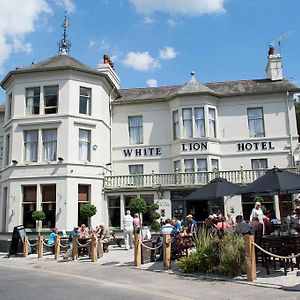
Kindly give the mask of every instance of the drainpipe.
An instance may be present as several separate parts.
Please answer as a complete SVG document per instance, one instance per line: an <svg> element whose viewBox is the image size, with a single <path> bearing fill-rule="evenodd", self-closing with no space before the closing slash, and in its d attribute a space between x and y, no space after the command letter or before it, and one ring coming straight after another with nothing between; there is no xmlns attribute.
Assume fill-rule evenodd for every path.
<svg viewBox="0 0 300 300"><path fill-rule="evenodd" d="M110 158L109 162L112 163L112 110L111 101L112 95L116 88L115 87L114 85L109 95L109 107L110 123L110 143L109 141L110 145ZM111 173L110 171L110 175L112 175Z"/></svg>
<svg viewBox="0 0 300 300"><path fill-rule="evenodd" d="M290 95L289 91L287 91L286 96L286 106L287 112L288 130L289 139L290 149L291 163L291 167L293 167L295 166L294 157L294 152L292 144L292 134L291 125L289 109L289 95Z"/></svg>

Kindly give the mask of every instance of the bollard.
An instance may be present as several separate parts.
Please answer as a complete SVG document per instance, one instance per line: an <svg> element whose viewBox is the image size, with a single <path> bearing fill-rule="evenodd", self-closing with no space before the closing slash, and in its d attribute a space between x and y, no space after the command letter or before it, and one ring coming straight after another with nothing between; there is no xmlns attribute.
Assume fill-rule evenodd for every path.
<svg viewBox="0 0 300 300"><path fill-rule="evenodd" d="M26 257L28 256L28 237L26 236L24 237L23 252L23 256Z"/></svg>
<svg viewBox="0 0 300 300"><path fill-rule="evenodd" d="M55 259L59 259L60 257L60 238L61 237L57 236L55 238L55 247L54 245L55 249Z"/></svg>
<svg viewBox="0 0 300 300"><path fill-rule="evenodd" d="M136 234L138 233L134 234L134 262L135 266L140 267L141 265L141 243L140 245L141 239L141 235L140 233Z"/></svg>
<svg viewBox="0 0 300 300"><path fill-rule="evenodd" d="M98 253L97 246L98 248L98 243L96 235L92 234L91 241L91 245L90 249L91 253L91 260L92 262L96 262L97 261Z"/></svg>
<svg viewBox="0 0 300 300"><path fill-rule="evenodd" d="M42 258L43 256L43 236L39 235L38 240L38 258Z"/></svg>
<svg viewBox="0 0 300 300"><path fill-rule="evenodd" d="M72 243L72 260L74 260L78 259L78 236L73 236Z"/></svg>
<svg viewBox="0 0 300 300"><path fill-rule="evenodd" d="M256 262L255 251L254 240L254 236L250 235L248 235L246 236L245 237L246 251L246 255L247 275L247 280L252 282L257 279L256 272Z"/></svg>
<svg viewBox="0 0 300 300"><path fill-rule="evenodd" d="M164 270L166 270L170 269L171 265L171 238L170 234L164 234L163 237L163 264Z"/></svg>

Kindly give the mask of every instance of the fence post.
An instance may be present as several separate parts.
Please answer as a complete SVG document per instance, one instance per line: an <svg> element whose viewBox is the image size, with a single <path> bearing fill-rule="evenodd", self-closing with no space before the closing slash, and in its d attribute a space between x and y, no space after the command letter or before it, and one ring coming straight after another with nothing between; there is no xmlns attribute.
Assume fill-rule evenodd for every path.
<svg viewBox="0 0 300 300"><path fill-rule="evenodd" d="M28 256L28 237L26 236L24 237L23 252L23 256L26 257Z"/></svg>
<svg viewBox="0 0 300 300"><path fill-rule="evenodd" d="M139 233L135 233L134 236L134 262L135 266L140 267L141 265L141 247L142 247L140 243L141 241L141 234Z"/></svg>
<svg viewBox="0 0 300 300"><path fill-rule="evenodd" d="M43 236L39 235L38 240L38 258L42 258L43 254Z"/></svg>
<svg viewBox="0 0 300 300"><path fill-rule="evenodd" d="M91 241L91 260L92 262L96 262L97 260L98 253L97 246L98 248L98 243L97 238L95 234L92 234Z"/></svg>
<svg viewBox="0 0 300 300"><path fill-rule="evenodd" d="M74 260L78 259L78 236L73 236L72 243L72 260Z"/></svg>
<svg viewBox="0 0 300 300"><path fill-rule="evenodd" d="M245 235L246 253L247 272L247 280L252 282L257 279L256 272L256 262L255 251L254 240L254 236L250 235L247 235L246 237Z"/></svg>
<svg viewBox="0 0 300 300"><path fill-rule="evenodd" d="M55 243L54 247L56 248L54 248L55 254L55 259L59 259L60 255L60 238L61 237L57 236L55 238Z"/></svg>
<svg viewBox="0 0 300 300"><path fill-rule="evenodd" d="M170 269L171 265L171 238L170 234L164 234L163 237L163 264L164 270L166 270Z"/></svg>

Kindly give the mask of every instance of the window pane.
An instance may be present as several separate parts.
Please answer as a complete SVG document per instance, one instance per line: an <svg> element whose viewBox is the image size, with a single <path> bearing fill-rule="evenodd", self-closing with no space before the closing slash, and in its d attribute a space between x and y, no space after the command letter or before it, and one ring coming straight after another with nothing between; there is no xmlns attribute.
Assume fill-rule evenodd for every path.
<svg viewBox="0 0 300 300"><path fill-rule="evenodd" d="M90 159L90 154L91 132L88 130L79 129L79 160L82 161L89 161Z"/></svg>
<svg viewBox="0 0 300 300"><path fill-rule="evenodd" d="M219 170L219 163L217 159L211 159L211 163L212 171L216 171Z"/></svg>
<svg viewBox="0 0 300 300"><path fill-rule="evenodd" d="M23 196L23 224L25 228L35 228L37 223L33 220L32 216L33 210L34 212L37 208L36 204L37 194L37 187L36 185L33 185L29 186L22 186Z"/></svg>
<svg viewBox="0 0 300 300"><path fill-rule="evenodd" d="M143 176L138 176L143 174L143 165L129 165L129 174L131 175L135 175L137 176L133 176L132 180L132 184L135 185L142 185L143 183Z"/></svg>
<svg viewBox="0 0 300 300"><path fill-rule="evenodd" d="M180 160L176 161L174 161L174 171L177 172L175 171L180 172L181 171L180 164Z"/></svg>
<svg viewBox="0 0 300 300"><path fill-rule="evenodd" d="M51 130L43 130L43 140L44 156L44 160L49 161L54 161L56 160L57 144L57 130L55 129Z"/></svg>
<svg viewBox="0 0 300 300"><path fill-rule="evenodd" d="M179 138L180 133L179 128L179 111L177 110L175 111L173 111L173 136L174 140Z"/></svg>
<svg viewBox="0 0 300 300"><path fill-rule="evenodd" d="M82 87L80 87L80 94L79 109L79 113L84 114L86 114L90 115L91 113L90 106L91 108L91 89Z"/></svg>
<svg viewBox="0 0 300 300"><path fill-rule="evenodd" d="M26 89L26 114L28 115L32 115L39 114L40 110L40 87L36 87L34 88L30 88Z"/></svg>
<svg viewBox="0 0 300 300"><path fill-rule="evenodd" d="M209 111L209 137L216 137L216 133L215 116L215 109L209 108L208 113Z"/></svg>
<svg viewBox="0 0 300 300"><path fill-rule="evenodd" d="M42 202L56 202L56 185L54 184L52 185L43 185L41 186L42 190Z"/></svg>
<svg viewBox="0 0 300 300"><path fill-rule="evenodd" d="M197 171L207 171L207 160L205 159L197 159Z"/></svg>
<svg viewBox="0 0 300 300"><path fill-rule="evenodd" d="M89 195L90 185L78 185L78 201L81 202L89 202Z"/></svg>
<svg viewBox="0 0 300 300"><path fill-rule="evenodd" d="M58 97L58 86L49 86L44 88L44 98L45 114L52 114L57 113Z"/></svg>
<svg viewBox="0 0 300 300"><path fill-rule="evenodd" d="M109 227L120 227L120 197L116 197L118 196L114 197L109 197L108 200L108 205L109 223Z"/></svg>
<svg viewBox="0 0 300 300"><path fill-rule="evenodd" d="M205 125L204 112L204 108L195 108L194 112L195 114L195 137L204 137L205 135Z"/></svg>
<svg viewBox="0 0 300 300"><path fill-rule="evenodd" d="M183 126L183 136L184 138L188 138L193 136L192 125L192 110L191 108L187 108L182 110Z"/></svg>
<svg viewBox="0 0 300 300"><path fill-rule="evenodd" d="M37 161L38 151L38 131L36 130L32 130L34 131L25 131L24 134L24 139L25 157L25 161L30 161L35 162Z"/></svg>
<svg viewBox="0 0 300 300"><path fill-rule="evenodd" d="M186 159L184 160L185 172L194 172L194 160L192 159Z"/></svg>
<svg viewBox="0 0 300 300"><path fill-rule="evenodd" d="M264 126L263 112L262 108L248 108L247 112L248 116L248 124L250 137L265 137Z"/></svg>
<svg viewBox="0 0 300 300"><path fill-rule="evenodd" d="M130 143L133 144L142 144L143 142L143 123L142 116L135 116L133 117L128 117L129 135Z"/></svg>
<svg viewBox="0 0 300 300"><path fill-rule="evenodd" d="M267 159L252 159L251 162L252 166L252 169L266 169L268 168Z"/></svg>

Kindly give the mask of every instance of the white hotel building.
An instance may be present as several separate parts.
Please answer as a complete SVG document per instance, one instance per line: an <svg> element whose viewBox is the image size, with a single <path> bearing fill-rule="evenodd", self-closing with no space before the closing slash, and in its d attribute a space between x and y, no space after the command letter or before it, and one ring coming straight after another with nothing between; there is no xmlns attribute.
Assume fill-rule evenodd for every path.
<svg viewBox="0 0 300 300"><path fill-rule="evenodd" d="M300 92L299 88L283 78L280 55L269 53L266 71L266 79L208 83L203 85L193 77L184 85L149 88L120 89L120 81L108 58L96 70L64 54L58 55L41 62L9 72L0 84L6 90L5 113L1 127L3 138L1 142L3 153L1 173L0 218L0 231L12 231L14 226L24 224L26 228L36 227L31 217L33 210L43 210L46 214L45 226L68 230L82 221L78 213L81 204L89 202L97 207L97 214L91 219L92 227L103 222L112 227L121 227L124 212L133 196L142 195L148 203L157 202L164 217L177 216L184 219L186 213L193 213L197 221L203 220L209 213L218 212L238 214L244 211L245 219L254 199L243 199L239 196L213 201L184 201L183 197L218 175L236 183L249 183L258 177L262 169L275 167L294 168L299 159L298 138L293 95ZM279 200L276 196L267 199L265 204L270 208L274 208L277 215L286 212L290 199L283 194ZM147 224L147 213L144 218Z"/></svg>

